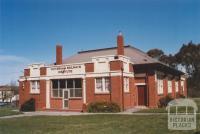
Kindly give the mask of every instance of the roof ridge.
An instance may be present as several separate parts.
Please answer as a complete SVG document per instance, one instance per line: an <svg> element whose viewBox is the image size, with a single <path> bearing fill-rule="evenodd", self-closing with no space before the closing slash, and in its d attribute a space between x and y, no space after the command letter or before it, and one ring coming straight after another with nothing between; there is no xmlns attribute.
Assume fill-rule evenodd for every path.
<svg viewBox="0 0 200 134"><path fill-rule="evenodd" d="M99 49L94 49L82 51L77 52L78 54L90 52L101 51L105 50L116 49L118 47L111 47L107 48L103 48ZM126 45L123 47L127 48L128 47L132 47L130 45Z"/></svg>

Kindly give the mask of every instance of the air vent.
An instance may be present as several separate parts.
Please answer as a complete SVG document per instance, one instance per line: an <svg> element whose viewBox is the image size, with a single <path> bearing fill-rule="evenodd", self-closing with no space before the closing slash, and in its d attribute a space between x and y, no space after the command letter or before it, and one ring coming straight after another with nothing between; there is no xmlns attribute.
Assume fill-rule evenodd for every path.
<svg viewBox="0 0 200 134"><path fill-rule="evenodd" d="M116 56L115 55L114 59L118 59L120 57Z"/></svg>

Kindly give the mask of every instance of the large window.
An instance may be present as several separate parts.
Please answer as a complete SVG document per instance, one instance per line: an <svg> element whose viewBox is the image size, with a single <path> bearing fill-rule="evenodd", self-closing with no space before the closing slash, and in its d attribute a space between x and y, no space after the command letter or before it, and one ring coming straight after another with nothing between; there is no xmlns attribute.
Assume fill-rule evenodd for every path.
<svg viewBox="0 0 200 134"><path fill-rule="evenodd" d="M67 87L69 88L70 92L70 97L82 97L82 84L81 79L75 79L71 80L68 80L67 83Z"/></svg>
<svg viewBox="0 0 200 134"><path fill-rule="evenodd" d="M81 79L63 79L59 80L52 80L52 97L63 97L63 91L64 89L68 89L70 93L70 96L71 98L76 97L82 97L82 83Z"/></svg>
<svg viewBox="0 0 200 134"><path fill-rule="evenodd" d="M95 93L108 93L110 90L110 78L108 77L99 77L101 78L96 78L95 81Z"/></svg>
<svg viewBox="0 0 200 134"><path fill-rule="evenodd" d="M168 80L168 93L172 93L172 81L170 80Z"/></svg>
<svg viewBox="0 0 200 134"><path fill-rule="evenodd" d="M62 91L63 91L61 87L63 81L61 80L52 80L52 96L55 97L62 97L63 95Z"/></svg>
<svg viewBox="0 0 200 134"><path fill-rule="evenodd" d="M129 92L129 79L130 78L126 77L124 79L124 92Z"/></svg>
<svg viewBox="0 0 200 134"><path fill-rule="evenodd" d="M157 93L159 94L163 94L163 79L162 78L158 76L157 79Z"/></svg>
<svg viewBox="0 0 200 134"><path fill-rule="evenodd" d="M40 83L37 79L37 81L31 81L31 88L30 92L33 93L39 93L40 91Z"/></svg>

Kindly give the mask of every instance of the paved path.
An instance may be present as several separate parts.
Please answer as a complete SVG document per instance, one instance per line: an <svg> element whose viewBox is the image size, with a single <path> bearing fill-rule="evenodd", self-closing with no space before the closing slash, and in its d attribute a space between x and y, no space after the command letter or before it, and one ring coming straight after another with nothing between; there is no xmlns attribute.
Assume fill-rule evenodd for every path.
<svg viewBox="0 0 200 134"><path fill-rule="evenodd" d="M155 115L168 114L166 113L133 113L128 111L117 113L90 113L74 112L60 112L44 111L37 111L35 112L24 112L23 114L15 115L6 116L0 117L0 119L5 119L14 118L23 117L38 116L69 116L84 115L92 115L105 114L109 114L124 115Z"/></svg>

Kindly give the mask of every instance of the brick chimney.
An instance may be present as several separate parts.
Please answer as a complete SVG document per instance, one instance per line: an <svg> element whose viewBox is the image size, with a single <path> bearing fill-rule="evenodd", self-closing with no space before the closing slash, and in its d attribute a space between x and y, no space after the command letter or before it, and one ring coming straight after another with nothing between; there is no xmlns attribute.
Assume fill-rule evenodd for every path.
<svg viewBox="0 0 200 134"><path fill-rule="evenodd" d="M56 65L58 65L62 64L62 46L60 45L56 45Z"/></svg>
<svg viewBox="0 0 200 134"><path fill-rule="evenodd" d="M124 41L123 36L121 32L120 31L117 37L117 55L124 55Z"/></svg>

